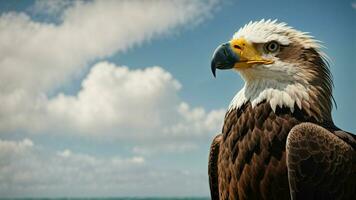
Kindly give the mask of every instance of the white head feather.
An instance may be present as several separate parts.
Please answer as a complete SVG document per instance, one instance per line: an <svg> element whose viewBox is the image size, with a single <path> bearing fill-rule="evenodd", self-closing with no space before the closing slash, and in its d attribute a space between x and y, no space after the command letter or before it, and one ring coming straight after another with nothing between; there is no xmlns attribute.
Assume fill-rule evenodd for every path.
<svg viewBox="0 0 356 200"><path fill-rule="evenodd" d="M314 39L312 35L311 37L308 32L303 32L296 30L292 27L283 22L279 23L275 20L266 20L262 19L262 20L254 22L251 21L243 27L238 30L234 35L233 38L240 38L242 37L251 42L256 43L263 43L274 40L279 42L280 44L287 45L291 43L290 38L293 38L297 42L303 43L304 47L311 48L320 49L321 45L320 46L320 41Z"/></svg>
<svg viewBox="0 0 356 200"><path fill-rule="evenodd" d="M309 84L305 77L305 74L302 74L296 63L290 63L284 62L274 55L262 53L262 57L272 59L275 63L268 65L257 65L247 69L242 69L238 70L245 81L245 85L236 95L230 103L229 110L240 107L245 103L250 101L253 107L265 100L269 103L273 111L275 111L277 106L288 106L293 113L295 104L301 109L303 101L308 102L309 98L308 90ZM285 23L277 23L277 20L266 20L268 21L263 20L256 22L251 22L242 27L234 34L233 39L243 38L251 43L266 43L272 41L276 41L282 45L289 45L293 43L297 43L303 46L303 48L314 48L320 55L324 55L320 50L321 46L320 43L307 33L298 31L289 26Z"/></svg>

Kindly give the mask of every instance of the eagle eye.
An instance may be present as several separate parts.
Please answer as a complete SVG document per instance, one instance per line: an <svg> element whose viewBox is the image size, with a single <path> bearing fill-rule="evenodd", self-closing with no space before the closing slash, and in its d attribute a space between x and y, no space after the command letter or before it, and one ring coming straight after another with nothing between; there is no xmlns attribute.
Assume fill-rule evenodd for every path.
<svg viewBox="0 0 356 200"><path fill-rule="evenodd" d="M264 46L264 48L265 52L269 53L273 53L277 52L280 48L280 44L279 43L275 41L273 41L266 43Z"/></svg>

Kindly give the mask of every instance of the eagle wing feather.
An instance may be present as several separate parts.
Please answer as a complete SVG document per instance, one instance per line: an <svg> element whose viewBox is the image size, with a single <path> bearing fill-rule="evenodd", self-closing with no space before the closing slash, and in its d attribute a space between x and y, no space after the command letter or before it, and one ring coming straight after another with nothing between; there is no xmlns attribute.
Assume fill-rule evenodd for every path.
<svg viewBox="0 0 356 200"><path fill-rule="evenodd" d="M345 132L340 131L336 132L332 132L318 125L311 123L302 123L292 128L288 136L286 145L287 153L287 160L288 174L291 196L292 200L301 199L351 199L355 197L356 193L356 153L352 146L346 139L352 140L352 135L351 137Z"/></svg>
<svg viewBox="0 0 356 200"><path fill-rule="evenodd" d="M211 199L214 200L219 200L218 172L218 162L220 143L222 138L222 134L218 134L214 139L211 145L210 150L208 167L209 181L211 195Z"/></svg>

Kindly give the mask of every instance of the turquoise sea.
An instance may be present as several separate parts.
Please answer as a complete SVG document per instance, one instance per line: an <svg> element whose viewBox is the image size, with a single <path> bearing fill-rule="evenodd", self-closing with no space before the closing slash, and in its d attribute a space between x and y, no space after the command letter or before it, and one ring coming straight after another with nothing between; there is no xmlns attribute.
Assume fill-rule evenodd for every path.
<svg viewBox="0 0 356 200"><path fill-rule="evenodd" d="M210 198L208 197L118 197L108 198L102 197L104 198L97 197L95 198L0 198L0 200L210 200Z"/></svg>

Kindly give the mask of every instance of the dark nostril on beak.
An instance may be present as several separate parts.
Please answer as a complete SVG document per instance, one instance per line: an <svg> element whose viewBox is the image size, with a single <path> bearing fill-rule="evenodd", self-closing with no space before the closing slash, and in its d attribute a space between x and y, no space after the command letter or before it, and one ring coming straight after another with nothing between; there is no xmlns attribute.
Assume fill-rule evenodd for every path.
<svg viewBox="0 0 356 200"><path fill-rule="evenodd" d="M234 45L234 48L241 50L242 50L242 47L238 45Z"/></svg>

